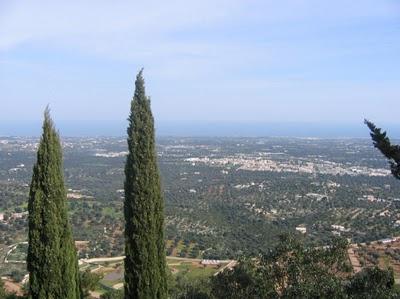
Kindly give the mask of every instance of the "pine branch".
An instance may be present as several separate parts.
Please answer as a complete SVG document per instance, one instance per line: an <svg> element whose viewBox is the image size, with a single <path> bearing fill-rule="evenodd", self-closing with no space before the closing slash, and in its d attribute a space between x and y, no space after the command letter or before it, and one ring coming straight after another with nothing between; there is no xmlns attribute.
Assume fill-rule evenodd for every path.
<svg viewBox="0 0 400 299"><path fill-rule="evenodd" d="M371 132L370 135L373 141L374 146L388 159L392 173L395 178L400 179L400 145L392 145L390 140L387 136L385 131L382 132L381 128L377 128L374 123L367 120L363 121L367 125Z"/></svg>

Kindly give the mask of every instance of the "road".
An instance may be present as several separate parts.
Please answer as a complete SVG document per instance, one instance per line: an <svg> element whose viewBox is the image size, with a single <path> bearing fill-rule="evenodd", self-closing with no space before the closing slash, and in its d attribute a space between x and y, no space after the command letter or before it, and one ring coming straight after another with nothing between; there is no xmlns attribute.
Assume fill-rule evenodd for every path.
<svg viewBox="0 0 400 299"><path fill-rule="evenodd" d="M118 256L116 257L105 257L86 259L80 259L79 262L80 264L87 263L93 263L110 262L114 262L123 261L125 257L126 256ZM167 260L173 260L185 262L200 262L204 260L204 259L189 258L175 257L167 256ZM232 260L217 260L219 264L223 264L227 263L228 264L232 262Z"/></svg>
<svg viewBox="0 0 400 299"><path fill-rule="evenodd" d="M10 248L6 254L5 253L4 262L5 264L9 263L8 258L9 256L16 247L21 244L28 244L28 242L20 242L15 244L14 244L9 247ZM26 263L26 261L12 261L12 263Z"/></svg>

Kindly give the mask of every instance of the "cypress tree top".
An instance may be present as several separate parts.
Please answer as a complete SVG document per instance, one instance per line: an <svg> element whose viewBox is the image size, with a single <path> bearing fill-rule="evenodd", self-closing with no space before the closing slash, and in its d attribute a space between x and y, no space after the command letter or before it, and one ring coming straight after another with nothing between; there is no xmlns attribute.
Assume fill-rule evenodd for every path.
<svg viewBox="0 0 400 299"><path fill-rule="evenodd" d="M163 232L163 223L164 219L163 210L164 205L161 190L156 156L154 132L154 122L150 106L150 99L146 96L142 70L136 76L134 97L131 103L131 109L129 119L129 126L127 130L128 137L127 139L129 152L127 158L125 168L125 182L124 187L125 191L124 212L126 226L125 227L125 298L167 298L165 250Z"/></svg>
<svg viewBox="0 0 400 299"><path fill-rule="evenodd" d="M29 216L29 243L27 261L27 267L30 275L29 280L29 287L30 299L76 299L81 298L79 283L78 266L76 252L68 219L66 204L66 193L64 183L62 157L62 150L59 137L54 127L48 108L46 108L43 126L43 132L37 153L37 161L33 168L33 174L30 189L28 206Z"/></svg>
<svg viewBox="0 0 400 299"><path fill-rule="evenodd" d="M392 174L395 178L400 179L400 145L393 145L388 137L387 138L386 132L382 132L381 129L376 127L375 124L365 119L365 123L370 130L370 135L373 141L374 146L381 151L382 154L388 159L390 166Z"/></svg>

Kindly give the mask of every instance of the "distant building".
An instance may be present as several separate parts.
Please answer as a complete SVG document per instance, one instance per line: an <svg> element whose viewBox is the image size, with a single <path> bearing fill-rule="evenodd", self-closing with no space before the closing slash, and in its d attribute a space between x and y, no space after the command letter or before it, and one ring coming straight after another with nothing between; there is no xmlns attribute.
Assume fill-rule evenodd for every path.
<svg viewBox="0 0 400 299"><path fill-rule="evenodd" d="M24 211L26 212L17 213L13 213L11 216L11 218L16 219L21 219L26 215L28 215L28 211Z"/></svg>
<svg viewBox="0 0 400 299"><path fill-rule="evenodd" d="M397 240L395 238L391 239L393 238L385 238L387 239L383 239L379 241L382 242L384 244L392 243L393 242Z"/></svg>
<svg viewBox="0 0 400 299"><path fill-rule="evenodd" d="M364 194L364 196L367 200L371 202L376 201L376 199L374 195L367 195L365 196Z"/></svg>
<svg viewBox="0 0 400 299"><path fill-rule="evenodd" d="M390 211L389 210L385 210L381 212L380 211L379 216L386 216L390 215Z"/></svg>
<svg viewBox="0 0 400 299"><path fill-rule="evenodd" d="M331 225L331 228L338 231L342 232L346 232L350 230L348 228L347 230L344 226L340 225Z"/></svg>
<svg viewBox="0 0 400 299"><path fill-rule="evenodd" d="M307 232L307 228L303 226L299 226L295 228L296 230L297 231L298 231L303 234L305 234Z"/></svg>
<svg viewBox="0 0 400 299"><path fill-rule="evenodd" d="M202 260L201 263L203 265L219 265L220 263L220 261L218 260Z"/></svg>

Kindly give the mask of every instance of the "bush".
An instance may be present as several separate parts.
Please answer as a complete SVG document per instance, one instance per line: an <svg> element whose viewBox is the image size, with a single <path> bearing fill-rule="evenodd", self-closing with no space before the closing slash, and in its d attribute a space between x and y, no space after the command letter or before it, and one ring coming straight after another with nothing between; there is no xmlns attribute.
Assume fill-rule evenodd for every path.
<svg viewBox="0 0 400 299"><path fill-rule="evenodd" d="M96 287L101 278L101 276L95 273L90 272L90 270L87 270L83 272L80 272L80 280L81 284L82 292L85 297L89 296L89 291L91 291L95 290Z"/></svg>
<svg viewBox="0 0 400 299"><path fill-rule="evenodd" d="M112 290L105 293L100 296L100 299L123 299L124 297L124 292L121 290Z"/></svg>

